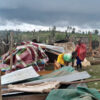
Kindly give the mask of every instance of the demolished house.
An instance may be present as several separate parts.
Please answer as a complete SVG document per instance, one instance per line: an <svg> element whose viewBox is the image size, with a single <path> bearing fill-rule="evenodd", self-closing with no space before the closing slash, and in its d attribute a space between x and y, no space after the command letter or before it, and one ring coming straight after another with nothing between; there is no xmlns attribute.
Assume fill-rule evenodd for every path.
<svg viewBox="0 0 100 100"><path fill-rule="evenodd" d="M8 52L2 56L2 63L0 66L3 72L3 70L5 70L9 71L10 68L11 72L1 76L1 82L2 88L1 92L2 94L3 100L45 100L100 100L100 94L97 90L88 88L86 84L84 84L89 81L86 81L84 80L87 79L91 77L86 71L80 72L76 71L73 67L69 66L66 66L54 71L53 69L51 73L44 75L39 75L39 73L43 70L44 70L44 74L46 72L45 67L45 65L52 57L54 61L54 59L52 56L48 56L44 53L47 52L57 55L56 56L61 53L65 52L63 47L47 45L45 44L39 44L31 42L23 42L21 46L17 46L13 51L13 66L11 71L10 64L10 53ZM90 83L91 80L89 80ZM3 67L4 65L4 69Z"/></svg>
<svg viewBox="0 0 100 100"><path fill-rule="evenodd" d="M13 55L12 53L13 57L13 63L12 70L15 70L25 68L29 66L33 66L36 71L39 71L44 69L45 65L45 63L47 63L49 59L42 49L38 44L31 42L23 42L21 46L17 46L17 47L13 49ZM10 60L11 54L10 56L10 51L7 52L7 53L2 56L2 64L0 66L2 70L8 70L9 72L10 68ZM3 66L5 67L2 67Z"/></svg>

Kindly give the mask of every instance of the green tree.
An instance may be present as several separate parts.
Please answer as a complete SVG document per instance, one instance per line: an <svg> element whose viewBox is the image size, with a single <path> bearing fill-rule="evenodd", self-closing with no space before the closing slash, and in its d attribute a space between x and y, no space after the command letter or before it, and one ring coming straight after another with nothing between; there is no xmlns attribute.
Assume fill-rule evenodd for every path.
<svg viewBox="0 0 100 100"><path fill-rule="evenodd" d="M72 28L72 34L76 33L75 32L75 28Z"/></svg>
<svg viewBox="0 0 100 100"><path fill-rule="evenodd" d="M94 29L94 34L98 35L99 31L96 29L95 31Z"/></svg>
<svg viewBox="0 0 100 100"><path fill-rule="evenodd" d="M82 34L84 35L85 33L83 30Z"/></svg>
<svg viewBox="0 0 100 100"><path fill-rule="evenodd" d="M67 32L71 32L72 31L72 27L70 26L67 27Z"/></svg>

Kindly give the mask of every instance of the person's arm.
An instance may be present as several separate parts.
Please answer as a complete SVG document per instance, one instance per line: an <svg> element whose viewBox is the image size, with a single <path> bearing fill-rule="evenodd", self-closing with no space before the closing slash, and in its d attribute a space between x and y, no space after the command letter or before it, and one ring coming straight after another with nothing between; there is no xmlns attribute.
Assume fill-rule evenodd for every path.
<svg viewBox="0 0 100 100"><path fill-rule="evenodd" d="M54 64L54 69L56 70L62 67L61 66L55 59Z"/></svg>
<svg viewBox="0 0 100 100"><path fill-rule="evenodd" d="M74 61L72 61L72 67L74 67Z"/></svg>

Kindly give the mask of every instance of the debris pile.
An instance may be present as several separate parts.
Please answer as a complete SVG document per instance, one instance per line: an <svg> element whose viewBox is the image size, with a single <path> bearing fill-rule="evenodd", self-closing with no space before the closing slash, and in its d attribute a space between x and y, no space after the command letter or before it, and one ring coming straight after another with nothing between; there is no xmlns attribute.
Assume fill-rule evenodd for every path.
<svg viewBox="0 0 100 100"><path fill-rule="evenodd" d="M1 67L2 71L8 70L7 71L11 70L9 71L11 72L1 76L1 82L2 88L1 92L3 97L3 100L24 100L22 99L29 100L75 100L100 100L100 93L95 89L91 89L87 87L86 83L96 81L100 81L100 79L88 80L91 76L85 71L80 72L75 70L75 68L70 66L64 66L59 69L54 70L50 71L46 71L45 68L45 64L50 61L49 60L54 62L57 57L60 53L64 53L67 52L67 53L71 52L72 53L75 49L75 44L71 42L63 44L65 45L59 44L54 44L57 46L43 44L30 42L23 42L21 46L17 46L17 47L13 49L13 65L11 68L10 63L10 53L9 51L5 54L2 56L2 62L0 65L0 69ZM89 61L85 58L82 64L84 67L89 66L91 65ZM52 67L54 67L53 64ZM55 57L53 56L56 55Z"/></svg>
<svg viewBox="0 0 100 100"><path fill-rule="evenodd" d="M56 91L63 90L61 91L65 91L67 92L62 92L62 94L64 93L68 93L67 90L69 90L69 89L74 91L76 89L74 88L79 89L79 85L80 86L84 89L88 89L86 85L83 82L82 84L77 81L79 80L86 79L92 77L86 72L78 72L74 70L74 68L66 66L58 70L54 71L51 73L43 76L39 76L35 71L34 73L33 67L31 67L28 69L25 68L24 70L22 69L18 70L21 72L16 71L18 72L12 72L8 74L2 76L2 90L3 100L7 99L8 100L13 100L18 98L21 97L25 98L25 96L31 97L32 95L36 95L35 96L40 94L46 98L42 99L37 99L38 97L34 100L48 100L48 98L51 98L50 94L54 95L52 93L54 90L57 94L58 92ZM7 80L6 80L9 76L9 78L13 76L15 79L12 78ZM18 74L23 74L19 76L21 77L18 77ZM25 100L32 100L32 98L28 99ZM72 83L75 81L76 81L76 84ZM27 74L26 76L26 72L27 70ZM17 100L21 100L23 99L19 99ZM5 84L4 82L5 79ZM30 69L30 73L29 71ZM16 75L14 74L16 73ZM80 82L82 82L81 80ZM54 98L53 100L55 100ZM31 74L33 75L30 75ZM9 80L11 81L8 81ZM85 94L85 91L84 92Z"/></svg>
<svg viewBox="0 0 100 100"><path fill-rule="evenodd" d="M22 44L24 45L18 46L17 47L13 49L13 55L12 53L13 57L13 63L12 70L15 70L25 68L29 66L33 66L36 71L39 71L44 69L45 65L48 61L49 59L42 49L38 44L31 42L28 42L24 43ZM9 70L11 66L10 65L10 58L11 56L9 50L7 53L2 56L2 63L5 65L7 65L8 69ZM4 70L4 68L2 65L0 65L0 67L3 67L3 68L0 68Z"/></svg>

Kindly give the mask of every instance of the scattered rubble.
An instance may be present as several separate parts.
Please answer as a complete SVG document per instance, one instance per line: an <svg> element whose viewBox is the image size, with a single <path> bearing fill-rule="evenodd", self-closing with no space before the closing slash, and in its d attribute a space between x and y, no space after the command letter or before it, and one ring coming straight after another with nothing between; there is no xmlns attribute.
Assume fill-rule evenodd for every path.
<svg viewBox="0 0 100 100"><path fill-rule="evenodd" d="M29 100L39 100L64 100L73 100L73 98L76 100L80 99L81 100L89 100L100 99L100 94L97 90L93 89L89 89L86 84L86 83L91 82L95 82L95 85L98 85L97 81L100 81L100 79L87 79L91 77L86 71L80 72L76 71L73 67L69 66L65 66L59 69L54 70L50 71L46 71L44 68L48 61L48 59L50 63L53 63L54 61L60 53L69 52L73 52L75 49L75 45L73 42L63 43L57 43L53 44L56 46L43 44L38 43L28 42L23 42L21 46L17 46L13 51L13 62L12 71L11 69L10 66L10 56L9 52L8 52L2 56L2 61L0 65L0 69L1 68L3 72L4 70L8 71L10 70L10 72L6 74L1 76L2 93L3 99L4 100L24 100L22 99ZM82 63L83 67L91 66L91 61L87 60L87 58L86 57ZM99 55L99 51L95 51L94 53L93 51L93 57L95 57L97 55ZM41 69L41 64L45 66L42 68ZM79 95L75 96L78 92ZM9 69L4 69L7 68Z"/></svg>

